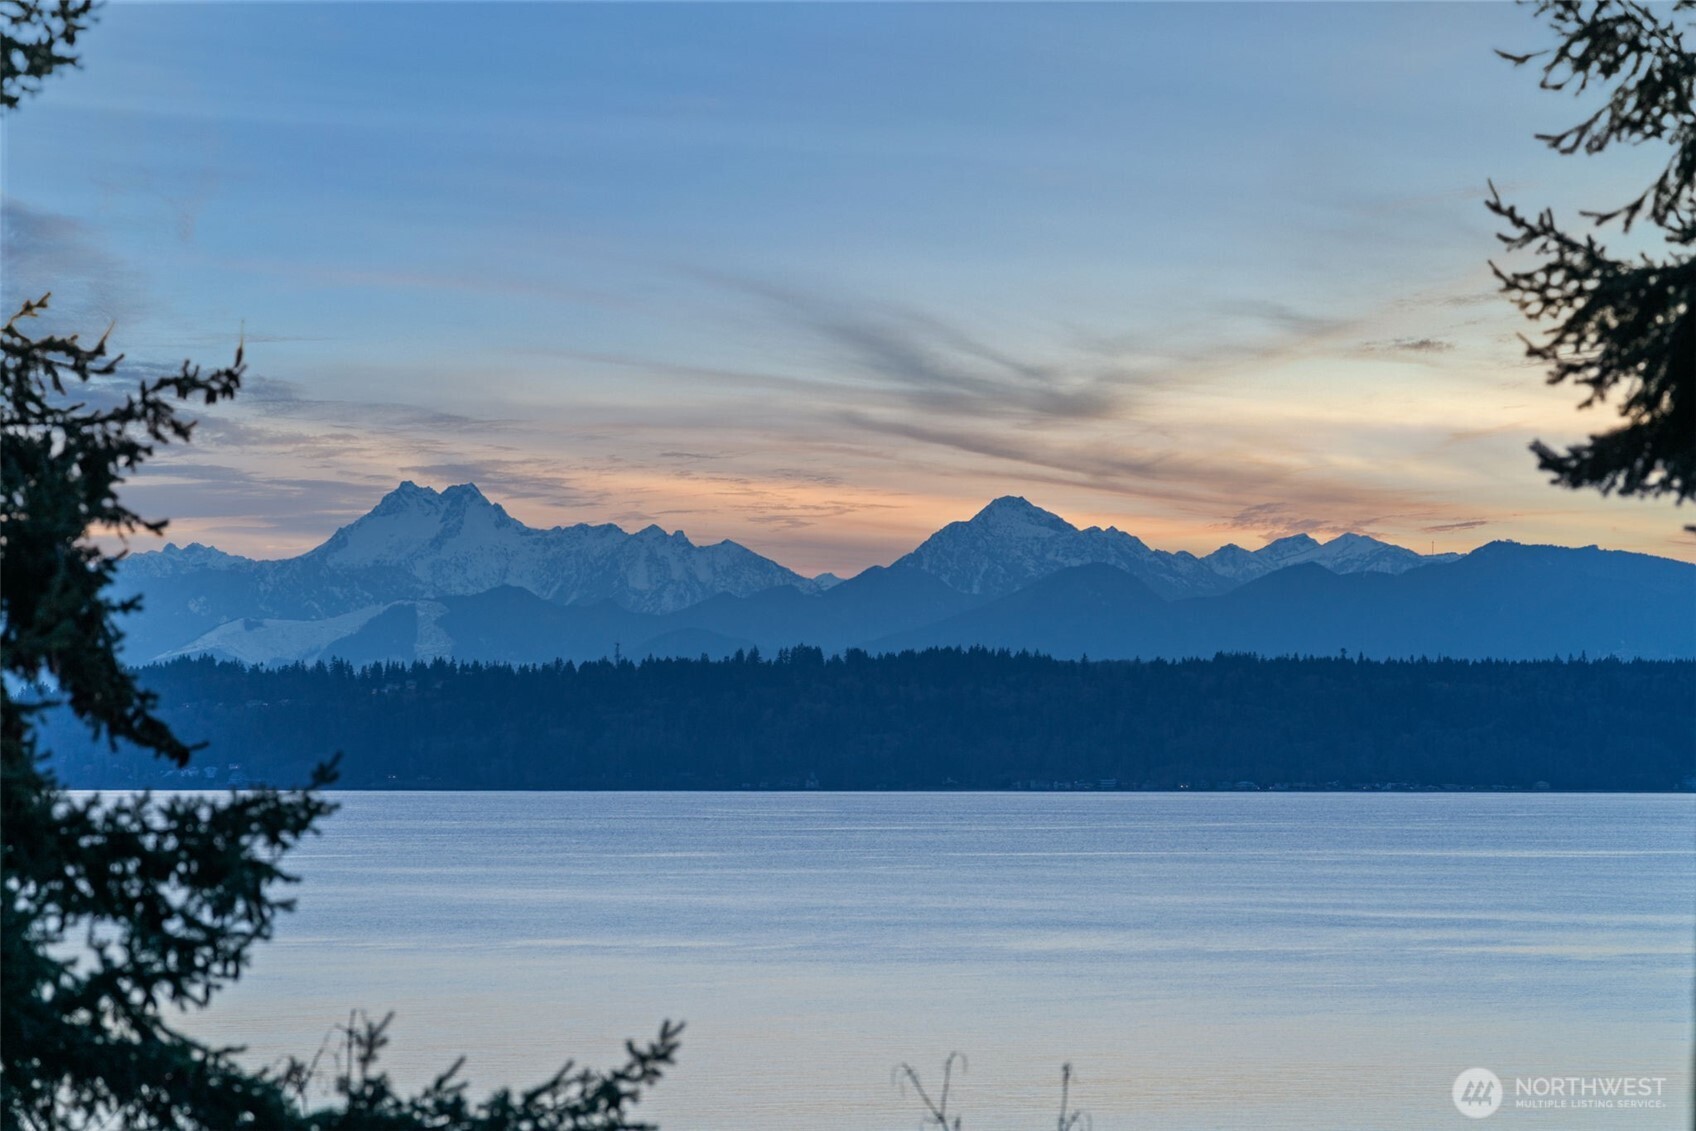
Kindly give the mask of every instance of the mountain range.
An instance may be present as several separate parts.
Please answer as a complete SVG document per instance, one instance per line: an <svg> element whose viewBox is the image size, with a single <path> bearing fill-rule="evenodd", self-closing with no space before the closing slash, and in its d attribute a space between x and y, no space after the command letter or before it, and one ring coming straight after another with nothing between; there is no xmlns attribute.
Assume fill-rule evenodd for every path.
<svg viewBox="0 0 1696 1131"><path fill-rule="evenodd" d="M118 595L141 594L143 609L125 619L126 658L134 664L198 654L268 665L342 658L355 663L440 658L516 662L714 655L800 644L885 651L950 645L1026 649L1062 656L1173 658L1222 652L1517 659L1575 655L1659 658L1696 656L1696 566L1643 554L1494 542L1466 554L1424 555L1356 533L1321 542L1301 533L1251 551L1230 544L1205 556L1161 551L1116 528L1079 528L1019 497L997 498L970 520L950 523L903 557L842 582L829 574L807 578L730 540L703 546L653 525L631 534L612 524L530 528L467 483L439 492L407 481L312 551L286 560L253 560L196 544L129 556L119 564Z"/></svg>

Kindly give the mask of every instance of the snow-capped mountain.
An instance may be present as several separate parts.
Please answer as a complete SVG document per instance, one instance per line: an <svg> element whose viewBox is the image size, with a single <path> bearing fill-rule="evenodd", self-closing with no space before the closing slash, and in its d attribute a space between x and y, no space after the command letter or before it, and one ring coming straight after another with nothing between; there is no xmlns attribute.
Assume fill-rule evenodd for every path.
<svg viewBox="0 0 1696 1131"><path fill-rule="evenodd" d="M252 564L252 560L224 552L197 542L180 547L173 543L166 546L162 550L128 555L122 561L121 570L130 577L165 577L190 570L205 569L223 570L240 569Z"/></svg>
<svg viewBox="0 0 1696 1131"><path fill-rule="evenodd" d="M144 613L125 624L130 654L149 657L173 651L230 620L310 621L378 609L396 602L475 594L512 585L560 605L609 601L626 610L663 615L722 594L745 596L785 584L812 593L819 585L731 541L696 547L682 532L667 533L654 525L632 534L610 524L533 529L516 520L469 483L437 491L407 481L385 496L372 511L341 529L315 549L292 559L259 562L197 545L129 556L119 567L118 593L144 593Z"/></svg>
<svg viewBox="0 0 1696 1131"><path fill-rule="evenodd" d="M1186 552L1173 553L1152 549L1136 537L1112 527L1080 529L1020 497L1007 496L994 500L969 521L951 523L898 562L926 571L960 592L986 596L1001 596L1061 570L1089 564L1110 564L1134 575L1165 599L1216 594L1290 565L1313 561L1339 574L1367 572L1399 573L1429 563L1454 560L1458 555L1426 556L1358 534L1346 534L1322 544L1305 534L1279 539L1252 553L1232 544L1200 559Z"/></svg>
<svg viewBox="0 0 1696 1131"><path fill-rule="evenodd" d="M449 658L501 663L587 662L609 657L722 657L753 647L770 656L798 642L879 652L941 647L1026 649L1059 657L1174 659L1218 654L1411 656L1534 659L1580 654L1663 659L1696 656L1696 624L1666 611L1690 606L1696 587L1696 566L1636 554L1494 543L1453 562L1394 574L1379 570L1340 575L1310 560L1212 596L1166 602L1125 570L1100 562L1068 567L996 599L961 594L923 571L901 567L869 570L821 594L807 595L787 586L744 598L721 596L664 616L631 612L608 603L563 606L509 585L471 596L400 602L319 619L250 618L227 622L156 658L203 656L263 664L344 660L356 665Z"/></svg>
<svg viewBox="0 0 1696 1131"><path fill-rule="evenodd" d="M783 584L811 591L813 582L729 540L698 548L680 530L669 534L653 524L631 535L611 524L533 529L514 519L468 482L439 492L405 481L371 510L301 559L333 573L351 575L369 570L398 573L417 582L418 592L398 593L391 598L469 595L509 584L560 604L583 604L606 599L632 611L663 613L683 608L720 593L745 595Z"/></svg>
<svg viewBox="0 0 1696 1131"><path fill-rule="evenodd" d="M1230 543L1199 560L1220 576L1242 583L1292 565L1315 562L1338 574L1367 573L1398 574L1420 566L1457 560L1461 555L1451 553L1426 555L1355 533L1346 533L1322 544L1305 533L1278 539L1254 552Z"/></svg>
<svg viewBox="0 0 1696 1131"><path fill-rule="evenodd" d="M438 656L511 662L624 655L713 655L810 643L833 649L975 644L1107 657L1206 655L1225 650L1329 654L1339 647L1398 655L1690 654L1688 625L1670 624L1659 610L1687 600L1696 567L1641 555L1493 543L1470 554L1425 556L1354 533L1323 542L1299 534L1251 551L1230 544L1204 557L1159 551L1115 527L1080 529L1020 497L997 498L968 521L950 523L897 561L842 581L828 574L809 580L730 541L704 547L654 526L630 534L611 524L534 529L518 522L469 483L439 491L407 482L318 547L293 559L257 562L196 544L127 558L118 569L117 596L141 593L144 609L124 622L126 656L134 662L202 654L257 663L431 659ZM1575 594L1619 593L1614 607Z"/></svg>
<svg viewBox="0 0 1696 1131"><path fill-rule="evenodd" d="M984 596L1001 596L1061 570L1087 564L1108 564L1124 570L1148 584L1158 595L1168 598L1218 592L1230 585L1188 552L1170 553L1151 549L1136 537L1112 527L1080 529L1021 497L1005 496L991 502L968 521L949 523L891 568L906 566L928 572L959 592Z"/></svg>

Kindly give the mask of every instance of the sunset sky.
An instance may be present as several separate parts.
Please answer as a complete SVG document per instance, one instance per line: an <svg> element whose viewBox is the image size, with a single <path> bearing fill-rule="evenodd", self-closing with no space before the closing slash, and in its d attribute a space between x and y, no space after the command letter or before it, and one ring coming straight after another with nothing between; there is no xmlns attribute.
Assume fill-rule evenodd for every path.
<svg viewBox="0 0 1696 1131"><path fill-rule="evenodd" d="M847 573L888 560L997 495L1020 494L1080 524L1116 525L1168 550L1357 530L1419 549L1464 550L1493 539L1590 544L1696 559L1685 510L1550 488L1525 447L1535 437L1558 445L1611 422L1522 360L1521 317L1493 288L1486 177L1524 206L1575 210L1621 203L1655 175L1664 151L1559 158L1531 136L1578 120L1581 106L1492 55L1547 43L1532 11L1508 4L773 5L111 4L86 40L84 69L53 80L5 126L4 302L54 291L53 328L112 333L136 368L227 360L245 333L251 377L236 404L209 413L193 446L162 453L130 490L133 502L174 520L170 536L264 557L309 549L404 478L441 487L468 480L533 526L584 521L683 528L697 543L732 538L799 570Z"/></svg>

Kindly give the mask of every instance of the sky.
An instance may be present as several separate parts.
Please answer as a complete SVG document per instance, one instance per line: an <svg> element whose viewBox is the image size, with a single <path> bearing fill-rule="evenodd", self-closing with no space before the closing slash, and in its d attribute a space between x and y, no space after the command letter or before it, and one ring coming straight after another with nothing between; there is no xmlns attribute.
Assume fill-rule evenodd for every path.
<svg viewBox="0 0 1696 1131"><path fill-rule="evenodd" d="M1626 549L1696 560L1687 510L1550 487L1526 445L1571 442L1612 422L1524 359L1519 333L1537 331L1497 292L1486 261L1500 254L1485 187L1567 217L1634 196L1666 158L1652 149L1562 158L1533 136L1577 121L1584 106L1494 56L1548 44L1533 10L1497 3L878 4L116 3L105 6L78 71L54 78L4 126L3 302L54 292L46 328L111 334L133 372L228 360L245 340L249 375L235 403L205 411L192 445L163 449L126 490L134 506L172 520L169 537L267 558L308 550L405 479L440 487L469 480L532 526L590 521L685 530L697 544L731 538L800 571L848 574L889 560L998 495L1019 494L1082 525L1115 525L1169 551L1357 530L1424 551L1466 550L1495 538Z"/></svg>

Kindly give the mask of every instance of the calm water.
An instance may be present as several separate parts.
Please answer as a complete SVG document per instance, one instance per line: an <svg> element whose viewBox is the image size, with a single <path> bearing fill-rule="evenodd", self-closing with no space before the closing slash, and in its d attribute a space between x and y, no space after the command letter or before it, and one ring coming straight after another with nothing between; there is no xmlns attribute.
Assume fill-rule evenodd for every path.
<svg viewBox="0 0 1696 1131"><path fill-rule="evenodd" d="M248 1044L256 1061L313 1049L350 1006L398 1013L389 1067L414 1082L466 1052L474 1087L536 1082L570 1054L603 1065L666 1017L688 1020L681 1063L644 1108L667 1129L916 1128L919 1108L892 1083L892 1068L907 1060L932 1077L952 1049L969 1057L955 1095L969 1131L1053 1127L1061 1063L1075 1065L1075 1097L1099 1128L1418 1128L1465 1125L1448 1098L1454 1075L1474 1064L1519 1076L1617 1074L1668 1077L1664 1110L1501 1112L1481 1126L1688 1128L1696 899L1696 799L1681 796L1128 794L346 794L325 835L297 853L300 904L246 979L192 1026L205 1037Z"/></svg>

